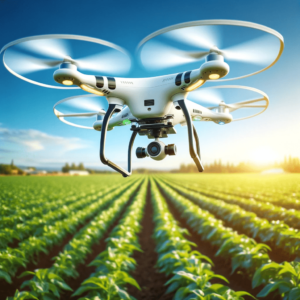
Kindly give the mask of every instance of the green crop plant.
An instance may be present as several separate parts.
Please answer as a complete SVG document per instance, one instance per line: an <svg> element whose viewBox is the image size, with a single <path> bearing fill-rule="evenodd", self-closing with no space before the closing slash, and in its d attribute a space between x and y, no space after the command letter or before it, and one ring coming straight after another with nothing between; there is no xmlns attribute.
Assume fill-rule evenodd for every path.
<svg viewBox="0 0 300 300"><path fill-rule="evenodd" d="M253 278L252 283L253 288L257 287L263 284L264 288L259 292L258 297L268 297L275 294L279 295L285 300L293 300L300 299L300 262L286 262L279 264L274 262L264 265L257 270Z"/></svg>

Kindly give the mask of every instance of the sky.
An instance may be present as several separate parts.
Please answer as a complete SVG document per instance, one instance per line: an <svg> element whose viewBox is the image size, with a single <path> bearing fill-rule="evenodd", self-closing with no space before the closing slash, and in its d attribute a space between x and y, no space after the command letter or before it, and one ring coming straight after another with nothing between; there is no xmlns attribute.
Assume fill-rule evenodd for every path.
<svg viewBox="0 0 300 300"><path fill-rule="evenodd" d="M252 160L256 162L275 160L280 161L287 155L300 157L300 88L299 75L300 63L299 59L300 47L300 2L295 0L282 1L276 0L230 1L218 0L212 1L192 0L185 3L181 1L110 1L89 0L80 1L0 0L0 22L1 28L0 47L16 39L35 35L60 33L82 35L103 39L121 46L131 55L132 68L127 77L144 77L182 71L186 66L151 73L143 69L139 63L136 54L137 45L142 39L151 33L167 26L189 21L215 19L227 19L248 21L261 24L274 29L283 35L285 43L285 49L280 59L274 66L262 73L248 78L222 83L254 87L263 91L270 97L270 104L266 112L254 118L222 126L209 122L195 122L200 140L202 159L205 164L218 160L234 163ZM89 167L105 169L99 160L99 132L71 127L59 121L53 113L53 105L58 101L69 96L85 94L80 90L65 90L49 89L28 83L12 75L0 64L0 163L9 163L13 159L16 165L60 168L66 162L82 162ZM192 163L188 149L186 127L178 125L176 134L163 141L167 144L176 143L179 153L160 162L154 161L149 158L137 159L133 150L133 168L141 168L170 169L177 168L183 163ZM131 132L128 125L108 132L106 156L126 168L127 148ZM145 137L137 137L134 148L139 146L146 147L150 141ZM235 37L231 36L225 42L230 43Z"/></svg>

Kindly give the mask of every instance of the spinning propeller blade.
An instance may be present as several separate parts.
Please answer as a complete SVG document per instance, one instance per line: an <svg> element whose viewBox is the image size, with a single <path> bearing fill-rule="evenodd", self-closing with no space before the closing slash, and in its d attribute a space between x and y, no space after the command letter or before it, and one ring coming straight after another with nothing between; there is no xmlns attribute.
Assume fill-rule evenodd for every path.
<svg viewBox="0 0 300 300"><path fill-rule="evenodd" d="M238 61L247 63L251 63L259 65L266 65L266 63L270 63L276 55L276 51L277 47L274 47L276 42L278 47L278 41L273 38L272 36L268 35L263 36L256 39L230 47L226 49L222 50L222 52L227 60Z"/></svg>
<svg viewBox="0 0 300 300"><path fill-rule="evenodd" d="M234 78L244 78L258 73L272 66L279 58L283 50L283 37L277 32L267 27L257 24L248 22L231 20L207 20L203 21L196 21L178 24L164 28L153 33L144 38L139 45L141 61L145 67L152 70L173 67L187 63L195 63L206 57L209 53L214 52L224 55L226 62L234 61L238 62L264 66L264 68L248 75L241 76ZM247 27L266 34L247 42L244 42L244 37L238 30L236 35L230 28L238 28ZM231 40L235 40L240 37L241 42L229 47L225 46ZM221 80L231 80L232 78ZM223 30L225 26L227 30Z"/></svg>
<svg viewBox="0 0 300 300"><path fill-rule="evenodd" d="M166 37L186 44L192 46L202 49L210 49L216 45L221 46L220 31L215 27L201 27L189 27L177 29L166 33Z"/></svg>
<svg viewBox="0 0 300 300"><path fill-rule="evenodd" d="M189 93L189 97L191 101L198 102L202 105L205 106L209 105L213 105L217 107L221 102L224 102L222 95L217 89L199 89Z"/></svg>
<svg viewBox="0 0 300 300"><path fill-rule="evenodd" d="M84 71L101 72L112 74L125 74L130 70L131 64L130 58L126 51L120 47L111 43L98 39L87 37L71 35L47 35L43 36L37 36L20 39L10 43L4 46L1 51L5 51L5 58L8 60L7 69L20 78L39 85L56 88L61 88L63 87L50 86L36 82L22 76L34 72L54 68L58 68L64 60L72 62ZM109 47L110 50L104 50L100 47L97 54L90 55L85 57L78 57L72 52L80 48L74 46L71 42L76 40L93 43L103 46ZM84 46L88 47L89 43Z"/></svg>
<svg viewBox="0 0 300 300"><path fill-rule="evenodd" d="M107 100L103 97L91 95L79 95L81 96L76 96L68 98L67 97L68 100L63 103L68 109L70 108L74 108L87 111L90 112L96 112L93 114L97 114L97 112L102 111L107 105Z"/></svg>
<svg viewBox="0 0 300 300"><path fill-rule="evenodd" d="M108 51L82 58L76 59L76 64L82 69L86 69L90 71L110 73L113 74L126 74L130 70L131 64L129 57L122 53L115 50L108 50Z"/></svg>

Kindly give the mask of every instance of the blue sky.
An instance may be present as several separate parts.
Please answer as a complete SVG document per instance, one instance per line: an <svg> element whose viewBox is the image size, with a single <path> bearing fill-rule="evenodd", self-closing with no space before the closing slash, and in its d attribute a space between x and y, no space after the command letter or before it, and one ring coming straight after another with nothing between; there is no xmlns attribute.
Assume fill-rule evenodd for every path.
<svg viewBox="0 0 300 300"><path fill-rule="evenodd" d="M270 105L265 113L255 118L222 126L213 123L205 124L200 122L196 124L201 144L202 156L205 163L212 163L216 158L235 163L244 160L251 160L261 153L280 161L285 155L300 156L300 86L299 82L300 24L300 2L295 0L281 1L226 1L222 0L208 1L101 1L97 0L76 1L4 0L0 1L0 20L1 28L0 47L13 40L28 36L43 34L61 33L91 36L112 42L124 48L132 55L133 68L128 77L147 76L151 75L140 67L134 55L138 43L147 35L161 28L182 22L211 19L231 19L255 22L273 28L282 34L285 40L285 48L283 54L277 64L267 71L252 77L227 83L255 87L267 93L270 98ZM1 64L0 69L1 82L0 87L0 163L9 163L12 159L19 165L51 166L58 167L67 162L83 163L92 167L102 167L98 157L99 145L99 133L71 127L59 121L54 115L52 109L56 102L69 96L83 94L83 91L66 91L44 88L24 82L12 75ZM143 160L136 159L134 154L133 167L166 168L176 168L182 163L191 163L187 145L186 127L176 126L178 134L170 137L163 142L178 144L178 156L170 157L159 163L148 158ZM131 133L128 126L108 132L107 151L109 158L125 166L128 142ZM138 137L134 146L146 146L149 142L146 138Z"/></svg>

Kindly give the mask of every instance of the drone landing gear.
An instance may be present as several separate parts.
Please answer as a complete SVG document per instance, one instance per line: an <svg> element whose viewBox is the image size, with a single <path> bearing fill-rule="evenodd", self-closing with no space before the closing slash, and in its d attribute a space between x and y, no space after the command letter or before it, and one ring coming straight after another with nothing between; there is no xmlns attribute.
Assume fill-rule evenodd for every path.
<svg viewBox="0 0 300 300"><path fill-rule="evenodd" d="M107 111L104 117L102 125L100 143L100 159L103 164L107 165L117 171L123 175L123 177L127 177L131 175L132 174L131 161L131 152L134 141L137 134L137 132L133 132L129 143L128 152L128 171L125 170L116 164L112 162L105 157L105 143L107 130L109 121L112 115L116 110L116 113L119 109L117 104L109 104L108 110Z"/></svg>
<svg viewBox="0 0 300 300"><path fill-rule="evenodd" d="M188 132L189 148L190 154L195 163L197 167L199 172L203 172L204 168L201 162L199 137L198 139L198 137L197 132L192 122L192 120L189 112L187 108L184 100L179 100L178 103L183 112L184 115L186 120ZM194 144L194 139L195 137L197 151L195 151Z"/></svg>

